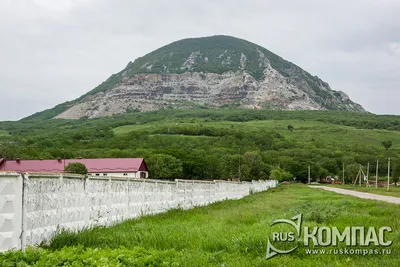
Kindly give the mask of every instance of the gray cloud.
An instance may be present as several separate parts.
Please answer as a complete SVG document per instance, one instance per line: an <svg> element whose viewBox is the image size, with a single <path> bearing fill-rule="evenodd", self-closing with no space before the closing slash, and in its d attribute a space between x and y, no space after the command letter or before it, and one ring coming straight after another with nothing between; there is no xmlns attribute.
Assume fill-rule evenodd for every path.
<svg viewBox="0 0 400 267"><path fill-rule="evenodd" d="M80 96L126 66L128 62L161 46L182 38L223 34L231 35L245 39L263 46L328 82L332 88L344 91L371 112L400 114L398 105L400 82L400 2L396 0L359 0L343 1L294 0L288 1L258 0L240 1L224 0L218 1L206 0L202 1L164 0L153 1L103 0L1 0L0 5L0 106L0 120L15 120Z"/></svg>

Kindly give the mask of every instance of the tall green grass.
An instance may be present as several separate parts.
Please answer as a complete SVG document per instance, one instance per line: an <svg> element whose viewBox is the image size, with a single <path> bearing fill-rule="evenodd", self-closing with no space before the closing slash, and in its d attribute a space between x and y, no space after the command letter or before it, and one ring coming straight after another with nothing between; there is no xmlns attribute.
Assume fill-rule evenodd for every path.
<svg viewBox="0 0 400 267"><path fill-rule="evenodd" d="M173 210L166 213L127 221L109 228L99 227L77 233L64 232L54 237L49 245L38 250L29 250L25 253L11 252L0 256L0 262L5 266L27 266L26 264L33 266L347 266L400 266L400 237L399 206L376 201L364 200L298 185L287 185L261 193L251 195L240 200L231 200L189 210ZM351 255L306 255L302 245L293 253L286 255L279 255L269 260L265 259L268 237L271 231L271 223L277 219L288 219L300 213L303 213L303 226L335 226L342 230L347 226L390 226L394 231L386 236L393 241L391 255L371 255L367 256ZM83 262L89 263L93 265L78 265Z"/></svg>

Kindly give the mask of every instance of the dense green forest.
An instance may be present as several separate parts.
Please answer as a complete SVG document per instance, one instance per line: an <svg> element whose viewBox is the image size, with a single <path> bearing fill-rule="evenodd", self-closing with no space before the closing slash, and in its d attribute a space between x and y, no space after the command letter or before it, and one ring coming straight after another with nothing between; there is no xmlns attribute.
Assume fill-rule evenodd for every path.
<svg viewBox="0 0 400 267"><path fill-rule="evenodd" d="M313 179L324 177L328 175L342 175L342 166L345 165L345 174L348 181L354 178L361 164L365 170L367 163L371 164L370 173L375 174L376 159L380 161L379 170L381 177L387 175L387 159L391 157L392 175L396 180L400 174L400 117L333 111L280 111L274 110L208 109L190 110L169 109L144 113L128 113L117 116L97 119L65 120L24 120L16 122L0 122L0 157L28 159L55 159L59 157L71 158L128 157L143 157L148 164L151 178L217 179L238 178L244 180L272 178L287 179L294 177L304 181L307 175L307 168L310 164Z"/></svg>

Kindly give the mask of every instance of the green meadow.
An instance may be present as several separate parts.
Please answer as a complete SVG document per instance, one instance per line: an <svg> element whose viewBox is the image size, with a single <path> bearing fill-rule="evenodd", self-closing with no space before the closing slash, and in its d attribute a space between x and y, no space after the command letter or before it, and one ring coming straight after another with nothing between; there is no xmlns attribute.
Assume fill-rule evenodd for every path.
<svg viewBox="0 0 400 267"><path fill-rule="evenodd" d="M392 140L393 144L392 148L396 149L400 149L400 135L398 131L371 129L362 129L349 126L337 125L316 121L292 120L270 120L242 122L216 121L206 121L198 119L190 122L155 122L142 125L128 125L115 128L112 131L117 135L121 135L133 132L145 132L143 131L156 132L160 127L173 129L184 129L185 127L196 128L206 127L217 131L223 129L230 129L233 131L239 129L245 129L249 135L268 129L275 131L283 135L286 139L306 142L315 141L326 142L327 144L338 145L352 145L359 142L361 144L379 148L381 140ZM286 126L291 125L295 128L290 132ZM180 137L187 136L182 134Z"/></svg>
<svg viewBox="0 0 400 267"><path fill-rule="evenodd" d="M0 130L0 136L8 136L9 135L8 131L4 130Z"/></svg>
<svg viewBox="0 0 400 267"><path fill-rule="evenodd" d="M31 248L24 252L8 252L0 256L0 266L297 266L400 266L400 221L395 219L400 217L400 211L397 205L376 201L360 199L311 188L304 185L283 185L265 192L254 194L239 200L230 200L188 210L173 210L159 215L149 216L127 221L109 228L98 227L77 233L61 233L53 238L50 243L39 248ZM273 229L270 224L276 219L289 219L301 212L303 219L303 227L325 226L336 227L341 230L348 226L382 227L387 225L393 229L393 233L387 233L385 239L392 241L392 245L384 248L390 250L390 255L339 255L327 253L323 255L308 255L306 246L300 242L298 249L289 254L276 256L266 260L267 241ZM342 243L337 247L323 247L326 251L346 248Z"/></svg>

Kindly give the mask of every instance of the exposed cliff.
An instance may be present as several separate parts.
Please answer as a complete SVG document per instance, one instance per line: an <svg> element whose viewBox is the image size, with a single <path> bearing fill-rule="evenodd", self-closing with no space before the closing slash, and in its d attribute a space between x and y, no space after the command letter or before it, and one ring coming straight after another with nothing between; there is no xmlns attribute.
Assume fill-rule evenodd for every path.
<svg viewBox="0 0 400 267"><path fill-rule="evenodd" d="M147 111L163 108L187 108L203 106L215 108L220 107L269 108L290 109L307 109L316 110L327 109L366 112L360 105L352 102L346 94L340 91L332 90L328 84L317 77L311 75L294 64L285 60L266 49L250 42L225 35L181 40L165 46L129 63L125 69L118 73L113 75L103 83L77 100L59 105L55 108L31 116L31 118L65 118L76 119L84 117L92 118L106 116L133 111Z"/></svg>

